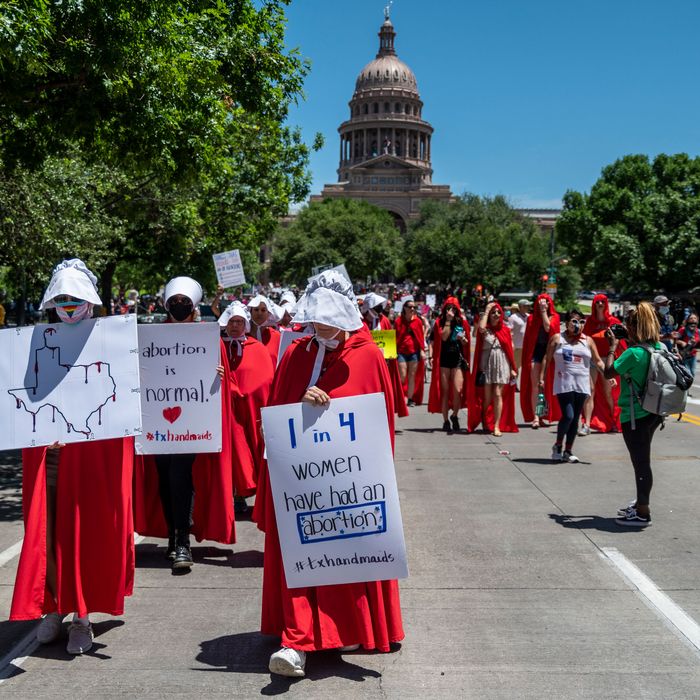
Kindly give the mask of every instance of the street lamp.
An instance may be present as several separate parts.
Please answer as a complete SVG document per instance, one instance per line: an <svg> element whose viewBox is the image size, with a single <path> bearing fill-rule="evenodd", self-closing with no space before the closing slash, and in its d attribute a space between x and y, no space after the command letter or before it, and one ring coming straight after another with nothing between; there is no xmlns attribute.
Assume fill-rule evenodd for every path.
<svg viewBox="0 0 700 700"><path fill-rule="evenodd" d="M542 279L545 283L547 293L553 298L557 292L557 280L556 273L558 265L565 265L569 263L568 259L562 256L559 256L551 259L548 264L546 274L542 275Z"/></svg>

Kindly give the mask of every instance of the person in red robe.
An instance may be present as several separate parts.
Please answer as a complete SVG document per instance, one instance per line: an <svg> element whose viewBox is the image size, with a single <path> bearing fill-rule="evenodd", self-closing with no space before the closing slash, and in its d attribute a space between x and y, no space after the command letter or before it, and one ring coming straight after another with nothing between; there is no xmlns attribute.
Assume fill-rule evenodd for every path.
<svg viewBox="0 0 700 700"><path fill-rule="evenodd" d="M276 368L280 344L280 333L276 326L281 322L284 316L284 310L263 295L257 295L249 301L247 308L250 314L251 335L264 345L268 351Z"/></svg>
<svg viewBox="0 0 700 700"><path fill-rule="evenodd" d="M549 338L560 332L560 316L555 310L553 300L546 294L542 294L537 297L532 314L528 318L523 342L520 402L522 412L525 421L531 423L533 429L544 425L542 418L550 422L559 420L560 414L559 405L553 396L554 365L550 363L545 380L544 394L548 407L548 413L541 417L535 414L539 390L538 385L541 365L546 353Z"/></svg>
<svg viewBox="0 0 700 700"><path fill-rule="evenodd" d="M364 323L368 330L393 330L392 324L383 312L388 299L371 292L364 297L361 310ZM399 370L397 358L385 359L391 380L396 415L403 417L410 415L408 409Z"/></svg>
<svg viewBox="0 0 700 700"><path fill-rule="evenodd" d="M37 629L37 640L44 644L55 641L62 633L64 615L74 613L68 636L67 651L71 654L83 654L92 647L93 634L89 613L124 614L124 597L132 594L134 574L134 544L131 508L131 488L133 461L133 438L119 438L80 443L23 449L22 497L23 502L24 536L16 577L10 616L10 620L31 620L44 616ZM101 304L96 287L97 279L79 259L66 260L56 268L41 306L57 314L60 322L77 323L92 316L92 307Z"/></svg>
<svg viewBox="0 0 700 700"><path fill-rule="evenodd" d="M504 322L504 313L502 307L496 301L487 305L477 331L473 367L469 377L470 388L468 392L469 403L468 412L468 430L473 433L481 422L486 431L497 437L503 432L519 432L515 415L515 380L517 376L517 369L510 328ZM480 370L485 372L485 383L479 387L476 378ZM492 349L484 351L485 340Z"/></svg>
<svg viewBox="0 0 700 700"><path fill-rule="evenodd" d="M193 565L190 543L190 533L198 540L209 539L228 544L235 542L235 529L233 500L231 425L231 404L228 393L231 382L228 362L216 367L222 379L221 395L222 409L222 449L220 453L179 453L137 457L134 472L134 513L137 532L145 536L169 538L166 556L170 559L173 571L188 572ZM170 323L188 323L193 321L197 304L201 301L202 291L199 283L188 277L177 277L166 284L165 299ZM221 341L221 356L226 354Z"/></svg>
<svg viewBox="0 0 700 700"><path fill-rule="evenodd" d="M422 403L422 394L425 352L424 351L425 342L422 322L416 313L416 304L413 297L409 295L402 298L403 304L401 314L396 318L395 323L398 360L398 365L402 383L409 407L418 404ZM419 364L422 373L419 377ZM420 395L417 393L420 388Z"/></svg>
<svg viewBox="0 0 700 700"><path fill-rule="evenodd" d="M307 652L329 649L354 650L361 645L366 649L388 652L391 644L404 638L397 580L378 581L288 589L286 583L268 471L264 469L258 490L259 514L257 526L265 532L265 548L261 632L281 638L282 648L270 657L270 672L287 676L304 676ZM303 401L323 406L335 398L380 392L384 393L390 436L394 436L394 412L390 379L382 354L363 327L350 282L336 271L325 271L311 281L297 308L297 319L314 324L315 332L313 336L295 340L285 353L276 372L269 403L279 405Z"/></svg>
<svg viewBox="0 0 700 700"><path fill-rule="evenodd" d="M621 431L620 420L620 412L617 402L620 392L619 382L615 378L605 379L602 372L598 371L593 363L591 365L591 393L584 403L582 415L582 422L578 432L579 436L586 436L593 430L600 432L617 432ZM604 332L612 325L621 323L618 319L610 313L608 299L605 294L596 294L592 303L591 314L586 318L583 333L592 339L600 356L605 358L609 346ZM617 346L617 357L627 348L624 341Z"/></svg>
<svg viewBox="0 0 700 700"><path fill-rule="evenodd" d="M471 332L468 321L463 316L459 302L456 297L450 296L443 303L440 316L435 322L433 329L433 367L429 395L428 411L432 413L441 413L443 418L443 430L459 432L459 410L467 405L467 377L469 373ZM450 409L453 415L448 419Z"/></svg>
<svg viewBox="0 0 700 700"><path fill-rule="evenodd" d="M219 325L224 328L227 335L224 341L229 372L230 382L233 473L236 512L248 512L245 498L255 493L259 474L262 468L264 450L260 409L267 404L275 369L269 354L264 345L246 334L250 332L249 316L246 307L239 302L234 302L226 308L219 320Z"/></svg>

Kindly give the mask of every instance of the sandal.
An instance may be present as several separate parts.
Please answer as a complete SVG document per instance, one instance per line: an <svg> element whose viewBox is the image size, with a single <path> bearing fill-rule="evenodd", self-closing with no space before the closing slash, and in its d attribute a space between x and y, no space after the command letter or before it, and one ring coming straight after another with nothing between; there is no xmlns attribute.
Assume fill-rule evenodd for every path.
<svg viewBox="0 0 700 700"><path fill-rule="evenodd" d="M541 425L539 419L534 419L531 425L532 429L537 429L542 426Z"/></svg>
<svg viewBox="0 0 700 700"><path fill-rule="evenodd" d="M502 436L502 432L498 429L494 429L492 433L493 436L496 437L500 437Z"/></svg>

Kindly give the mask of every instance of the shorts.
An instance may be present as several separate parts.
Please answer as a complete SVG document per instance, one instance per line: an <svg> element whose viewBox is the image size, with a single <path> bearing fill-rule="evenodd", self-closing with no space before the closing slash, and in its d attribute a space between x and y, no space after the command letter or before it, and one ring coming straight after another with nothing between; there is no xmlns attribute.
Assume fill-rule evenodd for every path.
<svg viewBox="0 0 700 700"><path fill-rule="evenodd" d="M397 358L399 362L417 362L419 359L419 353L415 353L407 354L397 353Z"/></svg>
<svg viewBox="0 0 700 700"><path fill-rule="evenodd" d="M532 361L534 363L542 363L546 355L547 348L547 344L536 344L533 350Z"/></svg>

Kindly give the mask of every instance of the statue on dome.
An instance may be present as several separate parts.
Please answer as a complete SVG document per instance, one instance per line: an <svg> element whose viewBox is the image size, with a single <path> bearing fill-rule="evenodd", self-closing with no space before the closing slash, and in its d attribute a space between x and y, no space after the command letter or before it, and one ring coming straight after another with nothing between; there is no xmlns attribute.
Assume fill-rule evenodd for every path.
<svg viewBox="0 0 700 700"><path fill-rule="evenodd" d="M389 21L390 19L390 8L393 3L393 0L390 0L388 4L384 7L384 11L385 21Z"/></svg>

